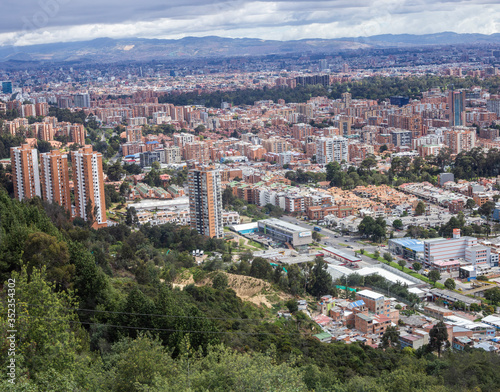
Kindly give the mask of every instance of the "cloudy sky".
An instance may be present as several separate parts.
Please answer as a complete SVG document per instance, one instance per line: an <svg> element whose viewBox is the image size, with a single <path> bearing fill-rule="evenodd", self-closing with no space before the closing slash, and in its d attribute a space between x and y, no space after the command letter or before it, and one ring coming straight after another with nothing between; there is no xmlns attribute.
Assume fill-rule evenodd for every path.
<svg viewBox="0 0 500 392"><path fill-rule="evenodd" d="M0 45L22 45L87 40L102 37L120 38L129 37L158 38L181 38L187 36L200 36L215 35L227 37L247 37L284 40L308 38L333 38L366 36L389 33L397 34L401 33L422 34L447 31L490 34L500 32L500 0L310 0L275 1L219 0L186 0L182 1L144 0L26 0L17 1L4 0L1 5L0 22Z"/></svg>

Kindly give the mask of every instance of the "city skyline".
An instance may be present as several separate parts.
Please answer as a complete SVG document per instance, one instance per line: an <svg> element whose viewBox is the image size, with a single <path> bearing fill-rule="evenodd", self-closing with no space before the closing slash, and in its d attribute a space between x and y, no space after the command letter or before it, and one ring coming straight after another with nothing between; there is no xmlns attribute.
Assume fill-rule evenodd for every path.
<svg viewBox="0 0 500 392"><path fill-rule="evenodd" d="M131 37L177 39L189 36L219 36L233 38L247 37L264 39L287 40L314 38L362 37L383 34L424 34L445 32L494 34L500 32L500 5L490 1L431 2L426 0L415 2L383 2L365 1L352 4L342 1L317 1L313 3L302 1L217 1L205 2L193 1L166 5L152 0L140 6L112 1L96 4L69 2L65 0L42 0L19 4L5 4L0 23L0 46L11 45L19 46L37 44L79 41L105 37L116 38L127 38ZM88 10L101 9L98 13Z"/></svg>

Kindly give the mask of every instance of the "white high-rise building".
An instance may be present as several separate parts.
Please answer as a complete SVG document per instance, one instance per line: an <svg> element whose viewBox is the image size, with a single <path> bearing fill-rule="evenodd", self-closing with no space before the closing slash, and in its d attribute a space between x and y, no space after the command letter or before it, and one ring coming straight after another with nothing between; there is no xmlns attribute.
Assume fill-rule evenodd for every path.
<svg viewBox="0 0 500 392"><path fill-rule="evenodd" d="M331 162L335 162L348 161L348 140L343 137L336 137L328 138L322 137L316 139L316 161L320 164L326 165Z"/></svg>
<svg viewBox="0 0 500 392"><path fill-rule="evenodd" d="M201 234L213 238L221 238L223 234L222 201L221 175L219 169L209 168L203 168L190 170L188 176L191 227L196 230Z"/></svg>
<svg viewBox="0 0 500 392"><path fill-rule="evenodd" d="M93 220L92 227L96 228L107 227L107 224L104 185L102 163L102 154L92 151L92 146L87 145L77 151L72 151L72 157L74 190L75 198L76 216L86 220L91 216ZM89 211L88 208L93 208L95 211Z"/></svg>

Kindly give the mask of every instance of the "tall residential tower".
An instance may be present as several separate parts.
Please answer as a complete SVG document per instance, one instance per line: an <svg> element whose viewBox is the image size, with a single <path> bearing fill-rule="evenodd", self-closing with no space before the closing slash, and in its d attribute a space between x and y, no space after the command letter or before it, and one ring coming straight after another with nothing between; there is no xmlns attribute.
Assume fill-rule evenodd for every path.
<svg viewBox="0 0 500 392"><path fill-rule="evenodd" d="M102 154L92 151L92 146L87 145L76 151L72 151L72 162L76 212L75 215L85 220L92 219L92 227L98 228L107 226L104 185L102 162Z"/></svg>
<svg viewBox="0 0 500 392"><path fill-rule="evenodd" d="M38 163L38 153L35 148L31 148L27 143L19 147L11 147L11 154L12 178L13 182L15 198L19 200L30 199L36 196L41 196L40 181Z"/></svg>
<svg viewBox="0 0 500 392"><path fill-rule="evenodd" d="M49 152L41 154L40 158L41 164L40 176L43 199L49 202L58 204L71 213L71 204L69 184L68 162L67 155L63 154L57 150L53 150Z"/></svg>
<svg viewBox="0 0 500 392"><path fill-rule="evenodd" d="M222 191L220 170L212 168L202 168L190 170L188 176L191 223L191 227L197 230L200 234L212 237L221 238L223 234L222 207Z"/></svg>

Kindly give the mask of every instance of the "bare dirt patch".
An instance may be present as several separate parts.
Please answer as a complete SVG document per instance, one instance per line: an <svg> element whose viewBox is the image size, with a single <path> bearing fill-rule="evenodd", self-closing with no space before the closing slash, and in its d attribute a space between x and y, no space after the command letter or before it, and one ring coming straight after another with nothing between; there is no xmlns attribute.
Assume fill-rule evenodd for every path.
<svg viewBox="0 0 500 392"><path fill-rule="evenodd" d="M286 300L292 297L274 289L271 284L263 280L252 277L225 273L228 278L228 286L233 289L238 297L244 301L247 301L259 306L273 307L271 301L273 297L280 300ZM188 279L184 273L182 279L176 281L173 285L173 287L178 287L182 289L187 285L194 284L197 286L211 285L212 283L210 276L196 283L195 283L192 275L190 274Z"/></svg>

